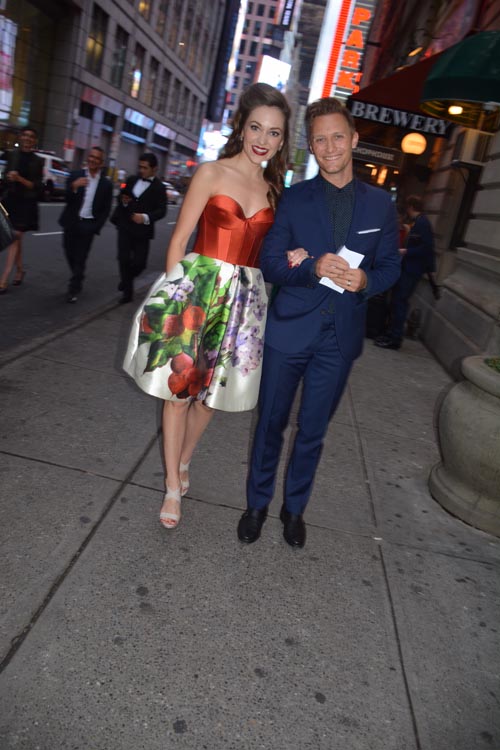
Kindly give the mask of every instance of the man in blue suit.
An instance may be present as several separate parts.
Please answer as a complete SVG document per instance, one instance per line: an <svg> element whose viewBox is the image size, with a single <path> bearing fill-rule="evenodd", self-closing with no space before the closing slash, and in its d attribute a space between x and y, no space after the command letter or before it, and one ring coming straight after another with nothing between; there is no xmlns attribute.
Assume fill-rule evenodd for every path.
<svg viewBox="0 0 500 750"><path fill-rule="evenodd" d="M406 199L405 204L408 216L412 224L407 239L405 248L400 248L400 252L403 256L401 274L399 279L392 291L390 310L390 323L387 333L374 339L374 344L379 347L398 350L401 346L410 299L421 277L426 273L431 274L435 269L434 239L431 225L429 219L423 212L423 203L421 197L412 195Z"/></svg>
<svg viewBox="0 0 500 750"><path fill-rule="evenodd" d="M255 434L247 486L247 508L238 525L238 538L249 544L258 539L273 495L284 432L298 385L303 381L302 397L298 419L298 428L287 470L284 501L280 516L283 523L285 540L293 547L304 547L306 531L302 515L309 500L326 430L340 399L353 362L361 353L365 330L366 302L369 297L383 292L394 284L400 273L397 213L388 193L353 178L352 151L358 141L352 116L339 100L329 97L311 103L305 112L309 146L319 166L319 175L285 190L277 210L275 221L265 240L260 263L265 279L280 288L269 310L266 331L262 381L259 400L259 419ZM351 267L339 251L344 247L362 256L359 268Z"/></svg>

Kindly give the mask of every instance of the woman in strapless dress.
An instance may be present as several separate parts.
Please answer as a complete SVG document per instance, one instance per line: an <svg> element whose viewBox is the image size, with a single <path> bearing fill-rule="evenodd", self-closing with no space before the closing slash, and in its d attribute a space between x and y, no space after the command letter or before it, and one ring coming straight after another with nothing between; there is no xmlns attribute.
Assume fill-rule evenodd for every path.
<svg viewBox="0 0 500 750"><path fill-rule="evenodd" d="M163 443L166 472L166 491L159 519L166 528L176 528L180 519L181 498L189 489L189 464L194 450L216 409L227 411L251 410L256 405L259 389L267 299L263 278L257 266L262 241L273 222L276 204L283 189L288 157L290 107L281 92L266 84L258 83L243 91L233 123L233 130L218 160L201 165L193 177L167 250L166 271L155 283L135 317L123 367L144 391L164 400L163 419ZM198 225L198 232L193 251L185 254L190 236Z"/></svg>

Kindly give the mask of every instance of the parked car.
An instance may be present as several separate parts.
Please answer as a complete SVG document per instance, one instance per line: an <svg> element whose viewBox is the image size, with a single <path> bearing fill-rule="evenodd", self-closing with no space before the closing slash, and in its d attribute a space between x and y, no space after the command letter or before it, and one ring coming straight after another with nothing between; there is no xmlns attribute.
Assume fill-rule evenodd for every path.
<svg viewBox="0 0 500 750"><path fill-rule="evenodd" d="M65 194L66 184L70 171L65 161L56 156L53 152L45 151L36 151L35 153L42 158L44 162L43 171L43 197L46 201L58 198L63 198Z"/></svg>
<svg viewBox="0 0 500 750"><path fill-rule="evenodd" d="M43 176L42 195L39 197L44 200L51 200L57 198L64 198L66 187L66 181L70 173L70 171L66 163L52 152L44 151L36 151L35 153L43 159ZM7 182L5 176L7 162L3 154L0 163L0 193L7 187Z"/></svg>
<svg viewBox="0 0 500 750"><path fill-rule="evenodd" d="M163 181L163 185L165 186L167 197L167 203L177 205L181 199L181 195L173 186L170 182Z"/></svg>

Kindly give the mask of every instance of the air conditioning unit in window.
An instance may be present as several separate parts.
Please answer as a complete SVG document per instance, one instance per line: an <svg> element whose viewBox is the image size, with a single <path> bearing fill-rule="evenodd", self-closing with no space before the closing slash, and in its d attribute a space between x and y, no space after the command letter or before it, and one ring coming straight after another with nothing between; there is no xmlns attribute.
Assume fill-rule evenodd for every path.
<svg viewBox="0 0 500 750"><path fill-rule="evenodd" d="M454 166L471 166L480 167L484 166L486 159L491 136L472 129L465 129L458 136L455 143L451 164Z"/></svg>

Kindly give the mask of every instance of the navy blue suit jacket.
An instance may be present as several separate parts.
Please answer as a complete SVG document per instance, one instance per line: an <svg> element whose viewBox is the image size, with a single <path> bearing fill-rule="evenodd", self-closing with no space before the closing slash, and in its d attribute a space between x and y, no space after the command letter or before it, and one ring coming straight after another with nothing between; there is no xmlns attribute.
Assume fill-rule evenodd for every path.
<svg viewBox="0 0 500 750"><path fill-rule="evenodd" d="M274 223L265 239L259 263L265 279L280 287L268 313L265 342L270 346L284 353L298 352L308 346L319 333L326 311L334 309L337 339L342 357L350 362L360 355L365 334L366 305L367 299L388 289L396 282L400 274L399 235L397 213L389 193L355 179L355 196L352 220L345 245L348 249L364 255L361 267L367 275L368 285L361 293L346 292L341 294L319 283L314 274L314 263L324 252L336 252L333 243L333 225L330 218L322 179L318 176L285 189L279 204ZM300 267L289 269L286 251L304 247L312 257L303 261Z"/></svg>
<svg viewBox="0 0 500 750"><path fill-rule="evenodd" d="M429 219L423 214L419 214L410 230L407 240L407 251L403 258L402 267L406 272L416 276L420 276L427 272L431 272L435 270L434 238L432 228Z"/></svg>

